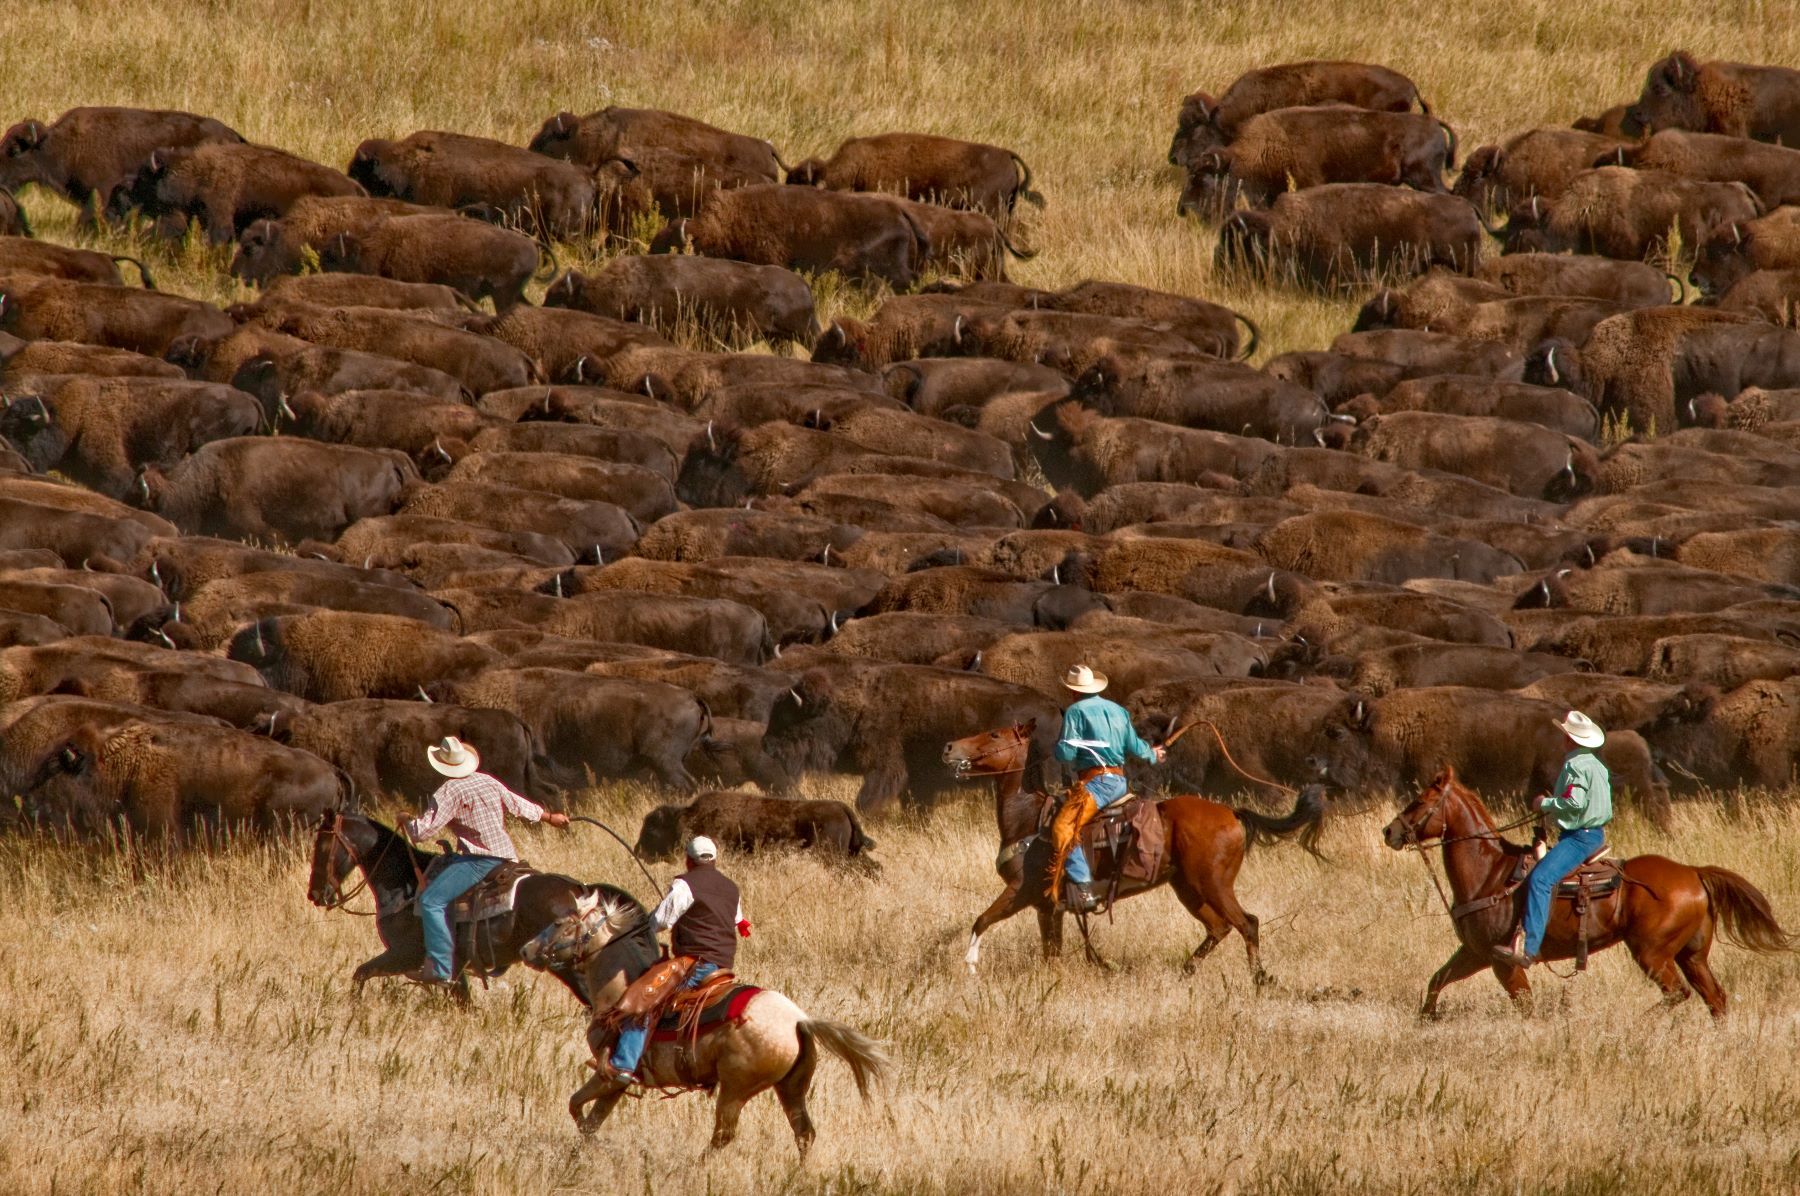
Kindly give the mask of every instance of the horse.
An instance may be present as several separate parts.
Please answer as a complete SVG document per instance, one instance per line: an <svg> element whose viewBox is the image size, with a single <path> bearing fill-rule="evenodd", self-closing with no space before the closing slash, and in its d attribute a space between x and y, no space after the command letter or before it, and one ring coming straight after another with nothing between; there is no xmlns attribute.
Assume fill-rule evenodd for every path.
<svg viewBox="0 0 1800 1196"><path fill-rule="evenodd" d="M715 1120L708 1151L721 1149L734 1139L743 1105L762 1091L774 1088L803 1159L816 1136L806 1103L821 1046L847 1063L862 1099L869 1100L871 1084L883 1080L891 1063L884 1047L846 1024L811 1017L780 992L763 989L750 998L739 1017L700 1033L689 1046L679 1041L650 1041L638 1068L646 1086L667 1089L717 1089ZM567 1107L581 1134L595 1135L627 1090L609 1076L603 1065L612 1047L613 1031L603 1015L624 993L616 972L623 965L625 981L636 980L656 958L653 950L646 959L637 949L618 954L617 945L650 925L641 907L612 894L589 892L576 897L576 909L540 935L528 951L536 965L578 969L590 992L610 994L610 1000L596 999L586 1037L596 1073L571 1096Z"/></svg>
<svg viewBox="0 0 1800 1196"><path fill-rule="evenodd" d="M1664 1005L1677 1006L1697 990L1716 1019L1725 1016L1728 996L1709 967L1708 956L1716 931L1741 948L1764 953L1795 950L1797 941L1779 925L1764 894L1742 876L1719 867L1686 865L1657 855L1639 855L1619 863L1625 881L1611 894L1592 897L1590 951L1625 943L1642 971L1662 988ZM1460 946L1429 982L1420 1017L1436 1019L1441 990L1488 967L1516 1004L1527 1009L1531 992L1525 970L1493 958L1493 948L1509 941L1522 910L1523 886L1515 897L1508 887L1516 865L1532 849L1505 839L1479 798L1446 765L1420 794L1383 829L1384 842L1394 850L1438 846L1456 905L1450 912ZM1576 954L1581 934L1571 902L1559 898L1553 906L1540 957L1545 960L1568 959Z"/></svg>
<svg viewBox="0 0 1800 1196"><path fill-rule="evenodd" d="M1119 900L1169 884L1185 908L1204 925L1207 935L1182 966L1187 975L1234 929L1244 938L1252 978L1260 985L1270 981L1260 962L1258 919L1241 908L1233 887L1249 846L1258 840L1296 838L1314 856L1325 810L1323 787L1311 786L1299 793L1292 813L1278 819L1192 795L1171 796L1157 801L1169 846L1156 879L1144 884L1121 882L1116 893ZM1036 909L1044 957L1053 959L1061 951L1062 911L1046 892L1052 845L1042 829L1051 797L1041 792L1022 792L1022 779L1035 726L1028 722L968 736L945 745L943 757L960 778L993 777L996 818L1001 844L995 867L1006 888L974 921L965 962L972 972L979 965L981 937L992 927L1028 907ZM1086 915L1077 916L1088 959L1102 963L1088 936Z"/></svg>
<svg viewBox="0 0 1800 1196"><path fill-rule="evenodd" d="M317 830L308 885L308 899L323 910L348 909L348 902L366 886L374 896L376 929L385 950L358 966L351 977L357 994L371 977L398 975L420 967L424 960L423 934L414 901L430 865L441 855L418 849L394 829L361 815L333 810L324 814ZM454 989L459 1000L468 999L468 972L486 976L500 975L519 959L519 950L548 926L574 911L576 896L588 890L580 882L557 874L533 873L518 883L512 912L479 924L454 925ZM580 975L573 970L548 969L585 1005L590 1003ZM610 898L635 902L621 891L599 886ZM362 881L347 891L344 886L353 871L361 871Z"/></svg>

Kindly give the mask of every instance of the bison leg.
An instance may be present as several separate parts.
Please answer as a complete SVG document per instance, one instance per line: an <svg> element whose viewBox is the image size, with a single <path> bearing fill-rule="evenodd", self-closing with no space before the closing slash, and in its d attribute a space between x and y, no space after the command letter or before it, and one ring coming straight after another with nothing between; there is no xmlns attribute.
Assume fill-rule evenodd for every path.
<svg viewBox="0 0 1800 1196"><path fill-rule="evenodd" d="M1438 1002L1441 991L1450 984L1467 978L1479 972L1488 962L1484 952L1479 952L1464 943L1431 978L1419 1015L1420 1019L1435 1020L1438 1016Z"/></svg>

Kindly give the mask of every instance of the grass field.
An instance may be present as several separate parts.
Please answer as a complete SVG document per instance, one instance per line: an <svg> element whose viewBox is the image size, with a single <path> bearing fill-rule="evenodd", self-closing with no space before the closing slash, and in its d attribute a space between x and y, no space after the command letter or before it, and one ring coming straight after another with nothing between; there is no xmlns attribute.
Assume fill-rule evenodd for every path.
<svg viewBox="0 0 1800 1196"><path fill-rule="evenodd" d="M173 863L17 841L0 842L0 1179L3 1192L943 1193L1250 1192L1790 1192L1800 1188L1800 961L1718 948L1713 959L1736 1004L1727 1024L1712 1025L1697 1002L1668 1015L1626 957L1610 952L1574 983L1541 976L1538 1015L1521 1021L1486 976L1451 989L1443 1023L1414 1022L1420 988L1453 943L1420 864L1378 846L1379 813L1344 818L1327 835L1322 866L1289 845L1252 856L1239 893L1262 921L1273 990L1253 990L1235 939L1186 980L1177 967L1201 933L1167 892L1128 904L1102 935L1119 973L1038 961L1029 917L991 934L979 979L961 968L968 923L996 891L985 801L873 829L886 873L868 882L798 859L727 860L758 928L739 970L807 1007L889 1040L900 1064L883 1101L860 1107L841 1065L824 1062L812 1102L821 1140L803 1167L771 1097L751 1105L737 1145L703 1162L711 1106L697 1097L625 1107L594 1142L578 1138L562 1110L585 1056L576 1006L554 982L515 972L463 1012L397 983L349 1000L347 975L374 947L368 922L318 913L304 899L305 843L251 844ZM1212 283L1210 232L1173 216L1178 183L1163 159L1180 96L1260 64L1321 55L1383 60L1409 73L1469 148L1532 124L1560 123L1634 96L1647 64L1679 45L1706 57L1800 63L1792 5L1743 0L1650 6L1615 0L1436 5L1359 0L1178 3L702 3L191 0L183 5L76 1L5 9L0 118L49 117L76 103L124 103L204 110L260 140L341 165L361 138L443 127L523 142L550 113L619 104L673 108L773 140L791 162L858 133L911 128L1004 143L1026 157L1049 206L1026 212L1025 239L1042 251L1014 277L1049 286L1100 276L1201 294L1245 309L1268 333L1268 351L1319 346L1348 325L1350 305ZM1682 806L1669 835L1628 820L1618 830L1625 847L1733 867L1763 886L1791 925L1800 923L1800 813L1771 798ZM588 829L523 836L535 863L630 885L636 876L614 844ZM164 288L231 300L223 253L191 248L152 261ZM39 194L26 201L42 236L72 241L73 211ZM652 798L596 794L588 807L624 828Z"/></svg>

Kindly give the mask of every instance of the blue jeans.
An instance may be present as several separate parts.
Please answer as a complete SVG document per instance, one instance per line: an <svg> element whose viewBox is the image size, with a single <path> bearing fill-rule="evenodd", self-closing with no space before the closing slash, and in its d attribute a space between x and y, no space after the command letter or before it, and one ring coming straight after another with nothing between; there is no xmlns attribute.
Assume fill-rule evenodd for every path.
<svg viewBox="0 0 1800 1196"><path fill-rule="evenodd" d="M503 862L495 856L455 856L444 864L418 896L417 911L421 922L426 956L440 978L453 978L453 940L446 916L447 907L456 899L471 889Z"/></svg>
<svg viewBox="0 0 1800 1196"><path fill-rule="evenodd" d="M644 1021L633 1021L620 1029L609 1064L616 1070L635 1073L646 1045L650 1027ZM709 962L700 962L681 987L685 989L694 989L719 970L717 965Z"/></svg>
<svg viewBox="0 0 1800 1196"><path fill-rule="evenodd" d="M1125 777L1113 774L1102 774L1085 783L1087 791L1094 801L1097 810L1103 810L1124 796L1129 788ZM1065 876L1067 880L1082 884L1089 883L1093 877L1083 849L1078 843L1070 852L1065 865Z"/></svg>
<svg viewBox="0 0 1800 1196"><path fill-rule="evenodd" d="M1536 959L1543 942L1557 884L1572 872L1605 841L1604 828L1562 830L1559 840L1536 865L1526 879L1523 953Z"/></svg>

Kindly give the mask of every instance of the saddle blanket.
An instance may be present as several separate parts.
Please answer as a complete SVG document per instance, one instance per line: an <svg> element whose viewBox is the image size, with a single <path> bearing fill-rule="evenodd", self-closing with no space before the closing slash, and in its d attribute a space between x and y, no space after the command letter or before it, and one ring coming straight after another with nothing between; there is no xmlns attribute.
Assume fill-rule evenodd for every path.
<svg viewBox="0 0 1800 1196"><path fill-rule="evenodd" d="M1131 797L1114 804L1103 811L1084 828L1083 843L1094 877L1110 879L1116 870L1123 879L1141 883L1152 883L1159 875L1166 847L1166 827L1157 801L1148 798Z"/></svg>
<svg viewBox="0 0 1800 1196"><path fill-rule="evenodd" d="M709 1004L699 1016L696 1032L702 1034L726 1024L740 1022L751 999L763 991L760 987L748 985L735 985L719 999ZM665 1014L651 1035L652 1041L676 1041L680 1035L679 1025L682 1014L677 1010Z"/></svg>

